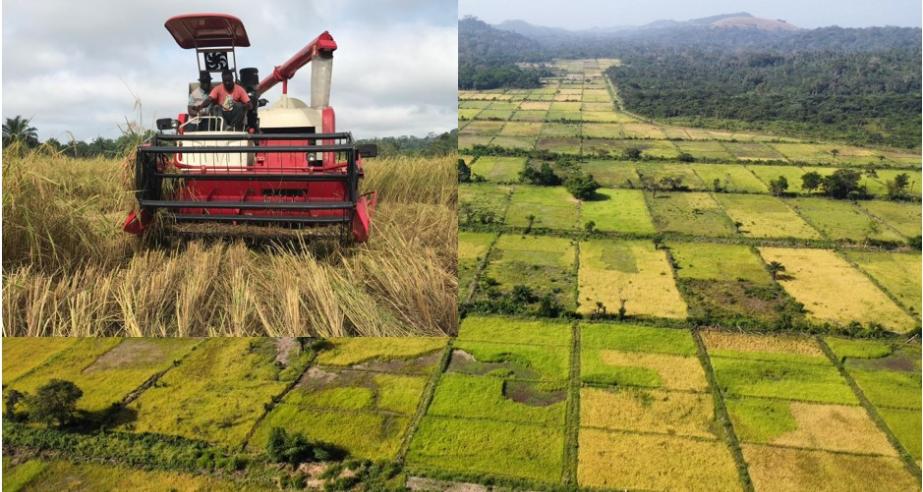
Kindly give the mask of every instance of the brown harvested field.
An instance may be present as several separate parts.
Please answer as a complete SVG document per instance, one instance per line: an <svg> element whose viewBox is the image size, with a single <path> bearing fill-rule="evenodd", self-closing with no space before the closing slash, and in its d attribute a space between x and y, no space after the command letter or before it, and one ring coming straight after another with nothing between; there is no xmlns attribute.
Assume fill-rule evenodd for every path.
<svg viewBox="0 0 923 492"><path fill-rule="evenodd" d="M634 388L620 388L604 389L587 387L580 390L580 427L603 428L613 430L634 431L709 438L716 438L714 416L713 400L710 394Z"/></svg>
<svg viewBox="0 0 923 492"><path fill-rule="evenodd" d="M786 336L746 334L712 330L704 330L700 333L710 353L744 352L749 353L771 353L794 354L821 358L826 361L825 355L815 340L807 336Z"/></svg>
<svg viewBox="0 0 923 492"><path fill-rule="evenodd" d="M741 487L733 458L726 444L720 441L705 441L697 439L666 436L643 435L582 428L579 435L578 482L580 486L585 487L625 490L669 490L740 491Z"/></svg>
<svg viewBox="0 0 923 492"><path fill-rule="evenodd" d="M792 492L809 490L834 492L849 491L903 492L920 490L919 483L907 470L899 458L844 454L826 451L806 450L743 443L742 450L756 491Z"/></svg>
<svg viewBox="0 0 923 492"><path fill-rule="evenodd" d="M685 357L662 354L653 354L637 352L623 352L611 350L599 350L599 359L603 364L615 367L638 367L653 370L658 374L661 380L661 387L668 389L705 391L708 386L703 370L698 359L693 357Z"/></svg>

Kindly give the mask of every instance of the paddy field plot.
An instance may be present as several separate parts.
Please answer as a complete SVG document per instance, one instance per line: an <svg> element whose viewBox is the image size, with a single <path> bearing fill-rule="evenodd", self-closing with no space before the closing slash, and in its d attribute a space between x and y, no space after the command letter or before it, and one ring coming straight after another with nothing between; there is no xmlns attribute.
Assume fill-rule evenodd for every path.
<svg viewBox="0 0 923 492"><path fill-rule="evenodd" d="M521 344L560 347L571 347L571 323L553 320L530 320L497 316L469 315L462 321L457 341L488 342L503 344Z"/></svg>
<svg viewBox="0 0 923 492"><path fill-rule="evenodd" d="M804 198L789 199L789 202L805 220L829 238L835 240L862 242L870 240L903 242L904 238L887 224L871 216L856 205L850 202L823 198Z"/></svg>
<svg viewBox="0 0 923 492"><path fill-rule="evenodd" d="M519 181L519 174L525 166L526 158L521 157L480 156L471 167L471 172L476 175L484 177L488 181L499 183L514 183Z"/></svg>
<svg viewBox="0 0 923 492"><path fill-rule="evenodd" d="M744 280L759 284L771 284L771 278L759 256L747 245L694 242L670 242L668 245L673 259L677 266L677 277L683 279L690 279L724 281L731 281Z"/></svg>
<svg viewBox="0 0 923 492"><path fill-rule="evenodd" d="M683 164L643 163L637 163L636 169L643 182L648 182L658 184L662 183L665 179L672 179L681 181L682 185L693 190L700 190L709 189L699 176L695 172L691 166Z"/></svg>
<svg viewBox="0 0 923 492"><path fill-rule="evenodd" d="M430 355L441 349L445 345L446 339L439 337L344 337L328 339L329 346L318 355L316 360L318 364L333 367L347 367L365 363L396 361L416 359L425 355ZM425 366L421 371L425 373L432 369ZM431 359L427 364L436 364Z"/></svg>
<svg viewBox="0 0 923 492"><path fill-rule="evenodd" d="M510 119L511 122L515 122L524 121L542 123L545 119L546 111L517 111L513 113Z"/></svg>
<svg viewBox="0 0 923 492"><path fill-rule="evenodd" d="M195 348L180 365L167 372L160 380L129 405L128 409L137 414L135 419L120 426L123 430L181 436L231 446L239 446L255 423L265 411L265 406L299 376L310 359L310 352L290 352L285 362L276 362L279 356L276 339L236 337L232 338L209 338Z"/></svg>
<svg viewBox="0 0 923 492"><path fill-rule="evenodd" d="M766 263L777 261L785 267L784 276L778 281L789 294L804 305L810 319L844 325L857 321L864 324L877 323L892 331L905 332L913 329L918 323L903 311L863 274L831 250L760 247L760 252Z"/></svg>
<svg viewBox="0 0 923 492"><path fill-rule="evenodd" d="M643 327L617 323L590 323L581 325L581 380L587 383L634 387L704 391L707 387L704 371L695 355L695 347L691 334L684 330Z"/></svg>
<svg viewBox="0 0 923 492"><path fill-rule="evenodd" d="M578 482L581 486L610 489L665 490L680 489L722 491L740 490L741 488L734 460L727 445L720 441L711 441L675 436L645 435L584 428L579 433Z"/></svg>
<svg viewBox="0 0 923 492"><path fill-rule="evenodd" d="M29 467L38 472L14 486L9 487L10 491L36 492L54 490L87 490L130 490L142 492L160 490L204 490L224 492L230 492L242 490L255 491L266 491L273 490L250 483L245 484L209 476L167 471L145 470L110 464L74 463L60 460L48 461L33 460L4 472L4 489L7 489L6 473L18 474L24 472L23 467Z"/></svg>
<svg viewBox="0 0 923 492"><path fill-rule="evenodd" d="M642 192L638 190L599 188L596 193L601 199L582 201L580 209L580 220L584 225L593 220L596 230L606 232L614 232L630 234L652 234L656 232Z"/></svg>
<svg viewBox="0 0 923 492"><path fill-rule="evenodd" d="M802 176L806 173L802 168L795 166L765 165L748 165L747 168L762 181L768 191L771 180L772 181L784 176L788 184L787 192L798 194L807 194L808 192L802 189Z"/></svg>
<svg viewBox="0 0 923 492"><path fill-rule="evenodd" d="M732 221L710 194L697 192L677 193L656 192L658 193L646 193L649 207L656 226L660 232L670 232L694 236L723 237L735 236L737 233Z"/></svg>
<svg viewBox="0 0 923 492"><path fill-rule="evenodd" d="M79 341L79 338L67 337L6 337L2 350L3 386L8 385L25 374L40 366L55 355L66 350Z"/></svg>
<svg viewBox="0 0 923 492"><path fill-rule="evenodd" d="M755 490L790 491L810 490L819 491L831 491L842 490L845 484L849 490L904 491L920 489L915 477L909 473L900 459L894 457L855 455L816 450L793 449L782 447L748 444L742 444L742 450Z"/></svg>
<svg viewBox="0 0 923 492"><path fill-rule="evenodd" d="M82 338L27 374L13 382L10 386L20 391L33 394L40 387L53 379L61 379L71 381L83 391L83 397L77 402L80 409L90 411L103 411L120 401L154 375L170 368L202 340L183 338ZM26 344L13 350L28 349L30 344Z"/></svg>
<svg viewBox="0 0 923 492"><path fill-rule="evenodd" d="M876 170L877 180L882 183L886 183L894 180L899 174L907 174L910 179L909 190L912 194L919 197L921 194L921 173L918 171L887 169L879 169L881 170Z"/></svg>
<svg viewBox="0 0 923 492"><path fill-rule="evenodd" d="M484 419L517 423L535 424L558 428L563 428L567 393L565 384L555 387L534 382L505 379L468 374L449 372L442 376L427 414L433 416Z"/></svg>
<svg viewBox="0 0 923 492"><path fill-rule="evenodd" d="M512 115L513 111L510 109L484 109L479 112L475 117L476 119L487 120L507 121Z"/></svg>
<svg viewBox="0 0 923 492"><path fill-rule="evenodd" d="M679 151L669 140L640 140L592 139L588 139L583 141L583 153L587 155L621 157L625 151L631 148L635 148L641 150L643 155L664 158L673 158L677 157Z"/></svg>
<svg viewBox="0 0 923 492"><path fill-rule="evenodd" d="M334 348L340 353L329 359L318 357L318 365L306 371L299 381L260 423L249 442L251 448L261 449L266 446L272 427L281 427L300 433L311 439L339 446L354 457L373 459L394 459L410 427L410 421L417 409L429 376L437 367L446 339L419 340L400 338L391 340L364 337L347 340ZM338 363L333 366L323 365L324 361ZM346 360L340 354L349 354ZM361 352L362 357L352 356ZM343 365L348 360L351 364Z"/></svg>
<svg viewBox="0 0 923 492"><path fill-rule="evenodd" d="M466 125L460 132L461 134L466 135L470 134L482 136L493 136L500 132L500 131L506 123L502 121L483 121L480 120L468 122Z"/></svg>
<svg viewBox="0 0 923 492"><path fill-rule="evenodd" d="M458 272L459 290L460 296L464 295L474 278L481 263L486 257L490 246L495 239L496 235L492 233L483 233L463 231L458 231Z"/></svg>
<svg viewBox="0 0 923 492"><path fill-rule="evenodd" d="M688 137L683 130L672 130L664 127L663 131L667 138L680 138L684 140L674 140L674 144L678 147L679 151L690 154L697 158L708 159L733 160L733 156L720 142L703 140L686 140Z"/></svg>
<svg viewBox="0 0 923 492"><path fill-rule="evenodd" d="M712 365L716 373L718 384L729 398L742 397L753 397L776 398L822 403L857 405L858 401L850 388L832 364L809 363L800 361L788 361L784 359L766 360L755 358L743 358L712 356Z"/></svg>
<svg viewBox="0 0 923 492"><path fill-rule="evenodd" d="M494 136L477 134L465 134L461 133L459 136L459 140L458 147L460 151L470 149L477 145L485 146L490 144L490 143Z"/></svg>
<svg viewBox="0 0 923 492"><path fill-rule="evenodd" d="M921 311L921 291L923 291L923 282L921 282L921 254L878 251L846 250L843 253L848 259L856 264L891 294L907 309L918 316Z"/></svg>
<svg viewBox="0 0 923 492"><path fill-rule="evenodd" d="M711 356L751 359L769 361L779 360L797 362L810 364L829 365L829 361L814 338L806 335L768 335L748 334L711 330L701 330L700 334Z"/></svg>
<svg viewBox="0 0 923 492"><path fill-rule="evenodd" d="M549 294L559 303L569 309L573 309L575 305L576 280L575 275L576 248L572 240L560 237L510 234L503 234L497 241L490 255L488 263L481 278L488 278L495 283L495 289L505 293L511 292L518 286L525 286L531 289L537 299ZM487 297L493 294L487 292L480 292Z"/></svg>
<svg viewBox="0 0 923 492"><path fill-rule="evenodd" d="M722 144L737 160L785 160L784 156L771 146L766 144L755 142L723 142Z"/></svg>
<svg viewBox="0 0 923 492"><path fill-rule="evenodd" d="M717 439L713 397L707 393L675 391L630 387L613 387L609 388L585 387L580 390L580 426L584 427L631 432L633 431L673 435L694 436L709 439Z"/></svg>
<svg viewBox="0 0 923 492"><path fill-rule="evenodd" d="M538 140L535 147L538 150L545 150L561 154L576 155L581 155L582 142L579 138L571 137L555 137L542 135Z"/></svg>
<svg viewBox="0 0 923 492"><path fill-rule="evenodd" d="M577 209L578 201L574 198L562 187L545 187L522 185L517 185L513 192L507 214L506 225L517 227L539 229L572 230L577 227Z"/></svg>
<svg viewBox="0 0 923 492"><path fill-rule="evenodd" d="M733 398L726 401L727 408L739 440L746 443L754 443L845 452L871 454L897 457L897 451L892 447L884 433L879 429L863 407L858 405L838 405L756 398Z"/></svg>
<svg viewBox="0 0 923 492"><path fill-rule="evenodd" d="M923 210L918 203L913 202L909 203L875 200L858 202L858 206L865 210L873 216L900 233L907 238L916 238L921 236L921 225L923 225Z"/></svg>
<svg viewBox="0 0 923 492"><path fill-rule="evenodd" d="M682 319L686 318L686 306L675 285L670 265L664 252L656 249L652 243L645 241L590 240L580 244L580 265L578 279L579 313L592 313L598 309L600 302L609 313L617 312L623 303L627 314L631 316L649 316Z"/></svg>
<svg viewBox="0 0 923 492"><path fill-rule="evenodd" d="M515 122L511 121L506 123L500 132L499 135L507 137L534 137L540 134L543 123L529 122Z"/></svg>
<svg viewBox="0 0 923 492"><path fill-rule="evenodd" d="M821 235L807 223L783 201L771 195L716 193L715 198L734 222L740 224L738 231L745 236L759 238L778 238L821 239Z"/></svg>
<svg viewBox="0 0 923 492"><path fill-rule="evenodd" d="M579 164L581 169L584 173L592 175L596 181L600 183L603 187L612 188L640 188L641 184L638 174L633 163L622 161L613 161L591 160Z"/></svg>
<svg viewBox="0 0 923 492"><path fill-rule="evenodd" d="M556 484L560 482L563 471L564 432L562 427L552 427L530 424L431 416L427 415L422 419L411 443L406 459L406 466L409 472L425 475L449 476L471 480L482 480L488 476L511 480L525 480L545 484Z"/></svg>
<svg viewBox="0 0 923 492"><path fill-rule="evenodd" d="M705 184L707 188L714 190L716 182L721 190L732 192L757 193L768 193L768 187L761 181L746 167L741 165L725 164L693 164L692 168Z"/></svg>
<svg viewBox="0 0 923 492"><path fill-rule="evenodd" d="M589 104L602 104L608 106L610 110L605 111L593 110L588 111L585 108L582 113L582 119L586 122L611 123L628 123L637 121L635 118L624 113L616 112L611 111L611 103L591 103L585 102L584 105Z"/></svg>
<svg viewBox="0 0 923 492"><path fill-rule="evenodd" d="M511 191L510 187L484 183L476 183L472 184L459 184L458 189L459 211L459 221L461 225L475 225L481 222L488 221L503 223L505 217Z"/></svg>
<svg viewBox="0 0 923 492"><path fill-rule="evenodd" d="M533 136L512 136L498 135L491 140L491 145L494 146L512 149L530 150L534 148L536 143L537 137Z"/></svg>
<svg viewBox="0 0 923 492"><path fill-rule="evenodd" d="M580 136L581 128L580 124L550 123L545 123L542 128L541 135L544 138L573 138L575 139ZM576 146L579 150L579 141Z"/></svg>
<svg viewBox="0 0 923 492"><path fill-rule="evenodd" d="M468 120L473 119L482 111L481 109L467 108L458 108L458 116L459 120Z"/></svg>

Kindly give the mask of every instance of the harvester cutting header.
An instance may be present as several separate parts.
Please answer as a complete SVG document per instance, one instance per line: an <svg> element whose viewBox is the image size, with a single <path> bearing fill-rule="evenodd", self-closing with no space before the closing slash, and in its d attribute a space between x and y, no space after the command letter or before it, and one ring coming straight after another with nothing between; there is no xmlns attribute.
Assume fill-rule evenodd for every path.
<svg viewBox="0 0 923 492"><path fill-rule="evenodd" d="M257 68L237 68L237 47L251 46L246 30L238 17L222 14L188 14L170 18L164 25L182 49L195 49L200 82L190 84L188 112L157 121L158 133L138 149L135 178L139 210L128 215L123 230L141 235L159 210L166 221L201 223L270 224L292 227L339 226L341 239L363 242L369 238L370 213L375 204L375 193L359 195L359 181L363 175L361 158L375 156L375 146L357 146L350 133L336 131L334 109L329 106L333 53L338 47L330 33L325 31L260 81ZM288 96L288 81L307 63L311 64L310 104ZM281 82L282 96L270 106L261 96ZM209 88L212 73L221 78L221 84Z"/></svg>

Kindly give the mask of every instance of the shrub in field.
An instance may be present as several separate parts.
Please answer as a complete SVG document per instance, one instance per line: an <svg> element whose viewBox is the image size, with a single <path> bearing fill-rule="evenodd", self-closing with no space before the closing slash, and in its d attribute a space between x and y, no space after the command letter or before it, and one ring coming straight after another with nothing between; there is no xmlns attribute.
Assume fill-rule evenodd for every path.
<svg viewBox="0 0 923 492"><path fill-rule="evenodd" d="M62 426L73 422L77 415L77 401L83 396L83 392L73 382L57 379L53 379L37 390L35 395L28 397L30 419L50 425L55 424Z"/></svg>
<svg viewBox="0 0 923 492"><path fill-rule="evenodd" d="M596 195L596 191L600 188L600 184L596 182L592 175L580 173L570 176L565 182L565 186L567 189L575 198L583 200L592 200Z"/></svg>
<svg viewBox="0 0 923 492"><path fill-rule="evenodd" d="M270 432L269 438L266 449L269 458L275 462L286 463L293 465L300 463L314 461L326 461L340 459L346 454L341 449L325 444L311 442L302 435L297 433L289 433L282 427L273 427Z"/></svg>

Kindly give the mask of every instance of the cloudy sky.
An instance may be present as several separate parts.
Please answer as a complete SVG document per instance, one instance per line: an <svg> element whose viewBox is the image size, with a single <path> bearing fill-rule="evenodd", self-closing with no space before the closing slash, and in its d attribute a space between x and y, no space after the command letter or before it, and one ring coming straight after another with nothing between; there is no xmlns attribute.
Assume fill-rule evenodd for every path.
<svg viewBox="0 0 923 492"><path fill-rule="evenodd" d="M189 82L198 78L194 51L180 49L162 25L170 16L192 12L224 12L240 17L247 30L252 47L238 49L238 67L257 66L262 78L324 30L329 30L339 45L335 53L331 103L337 113L337 129L352 131L358 137L420 135L456 128L457 46L457 2L453 0L342 0L178 1L134 2L111 0L2 0L2 117L21 115L31 119L42 140L52 137L66 141L70 131L79 139L119 136L118 124L140 117L134 101L140 99L144 125L151 128L155 118L173 116L185 110ZM289 94L308 101L309 68L305 67L289 82ZM264 96L272 102L282 93L279 85Z"/></svg>
<svg viewBox="0 0 923 492"><path fill-rule="evenodd" d="M843 27L862 27L887 25L921 27L921 0L678 0L575 0L562 3L557 0L459 0L459 15L475 15L490 24L512 19L521 19L535 24L573 29L633 25L640 25L662 19L685 20L720 14L745 11L760 17L785 20L800 27L811 28L835 25Z"/></svg>

